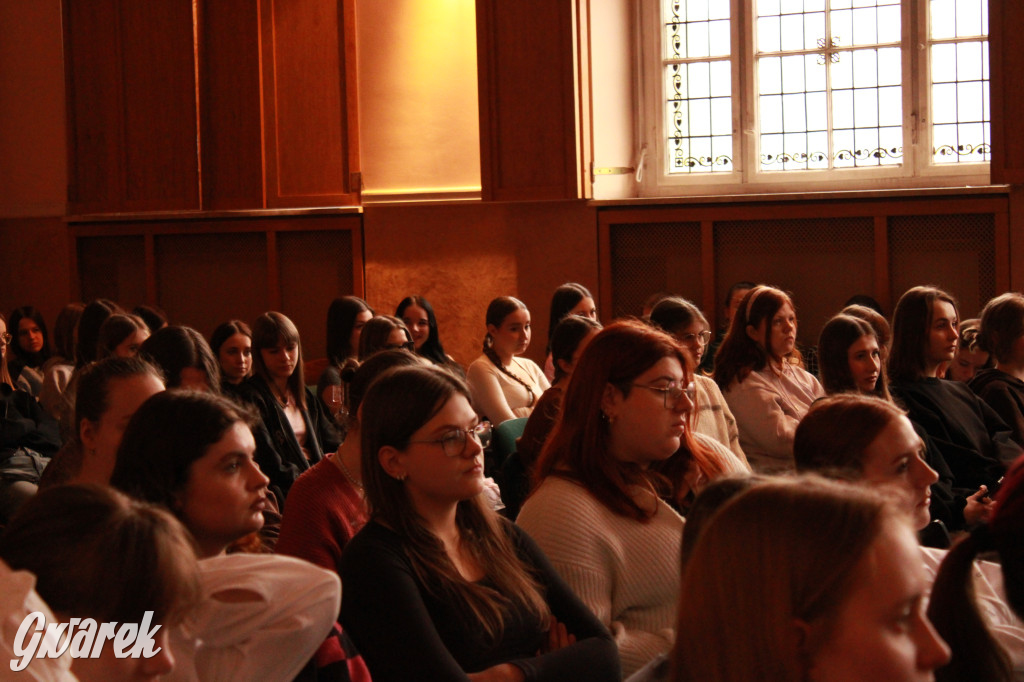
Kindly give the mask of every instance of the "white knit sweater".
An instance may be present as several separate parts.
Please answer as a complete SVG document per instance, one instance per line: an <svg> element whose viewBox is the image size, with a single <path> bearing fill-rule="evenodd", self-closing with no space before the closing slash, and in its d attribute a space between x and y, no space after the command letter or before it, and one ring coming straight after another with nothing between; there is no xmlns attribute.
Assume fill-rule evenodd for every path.
<svg viewBox="0 0 1024 682"><path fill-rule="evenodd" d="M645 522L615 514L580 485L557 477L548 477L524 505L517 522L538 544L563 578L611 631L618 645L624 677L631 674L657 655L670 649L674 640L674 623L677 607L680 570L680 545L684 519L660 499L655 517Z"/></svg>

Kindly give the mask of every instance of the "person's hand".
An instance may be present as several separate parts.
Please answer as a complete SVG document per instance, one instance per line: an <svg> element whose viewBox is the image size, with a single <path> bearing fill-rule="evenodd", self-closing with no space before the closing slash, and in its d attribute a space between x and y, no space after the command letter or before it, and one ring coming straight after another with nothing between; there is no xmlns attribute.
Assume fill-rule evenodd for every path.
<svg viewBox="0 0 1024 682"><path fill-rule="evenodd" d="M468 674L468 679L472 682L524 682L525 676L521 669L509 663L497 665L479 672Z"/></svg>
<svg viewBox="0 0 1024 682"><path fill-rule="evenodd" d="M964 510L964 517L967 525L972 526L981 523L987 523L995 509L995 501L988 496L988 491L987 486L982 485L977 492L967 498Z"/></svg>
<svg viewBox="0 0 1024 682"><path fill-rule="evenodd" d="M576 639L574 635L570 634L563 623L559 622L554 616L551 616L547 640L540 653L549 653L575 643Z"/></svg>

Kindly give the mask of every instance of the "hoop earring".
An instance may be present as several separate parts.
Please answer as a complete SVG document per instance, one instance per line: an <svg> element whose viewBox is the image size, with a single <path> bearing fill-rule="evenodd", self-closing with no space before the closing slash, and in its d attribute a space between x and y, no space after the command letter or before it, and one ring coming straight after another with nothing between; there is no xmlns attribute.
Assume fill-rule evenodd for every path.
<svg viewBox="0 0 1024 682"><path fill-rule="evenodd" d="M484 346L489 349L493 347L494 340L491 334L489 332L485 337L484 342Z"/></svg>

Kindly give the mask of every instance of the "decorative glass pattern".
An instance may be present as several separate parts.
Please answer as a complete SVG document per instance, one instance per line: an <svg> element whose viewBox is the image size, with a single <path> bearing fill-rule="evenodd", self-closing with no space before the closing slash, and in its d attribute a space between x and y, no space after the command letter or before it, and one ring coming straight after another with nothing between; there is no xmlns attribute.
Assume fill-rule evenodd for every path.
<svg viewBox="0 0 1024 682"><path fill-rule="evenodd" d="M759 164L762 171L809 170L901 164L903 154L902 123L901 9L899 0L757 0L755 58L756 62L759 133Z"/></svg>
<svg viewBox="0 0 1024 682"><path fill-rule="evenodd" d="M732 79L729 2L721 0L666 0L663 4L663 17L665 54L663 60L666 99L667 155L670 173L699 173L733 171L732 104Z"/></svg>
<svg viewBox="0 0 1024 682"><path fill-rule="evenodd" d="M932 159L935 164L988 162L991 156L991 133L989 101L988 14L988 0L929 0L929 41L932 131Z"/></svg>

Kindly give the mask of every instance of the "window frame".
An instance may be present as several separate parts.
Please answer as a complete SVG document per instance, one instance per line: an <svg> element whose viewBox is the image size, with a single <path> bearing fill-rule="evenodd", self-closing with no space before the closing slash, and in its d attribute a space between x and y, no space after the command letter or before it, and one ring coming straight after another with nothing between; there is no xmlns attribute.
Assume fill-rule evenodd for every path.
<svg viewBox="0 0 1024 682"><path fill-rule="evenodd" d="M931 164L929 51L927 40L929 0L901 0L902 40L903 163L898 165L820 170L761 171L758 161L757 103L753 13L755 0L730 0L732 80L733 171L684 174L669 174L665 109L661 8L663 0L640 0L638 7L638 145L643 168L638 190L641 197L894 189L990 184L990 161ZM907 49L913 45L925 46L918 49Z"/></svg>

